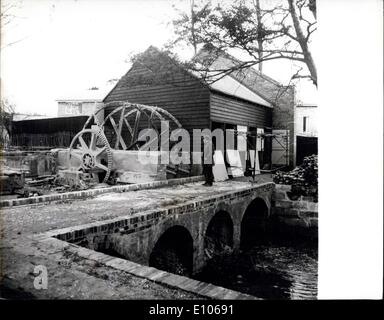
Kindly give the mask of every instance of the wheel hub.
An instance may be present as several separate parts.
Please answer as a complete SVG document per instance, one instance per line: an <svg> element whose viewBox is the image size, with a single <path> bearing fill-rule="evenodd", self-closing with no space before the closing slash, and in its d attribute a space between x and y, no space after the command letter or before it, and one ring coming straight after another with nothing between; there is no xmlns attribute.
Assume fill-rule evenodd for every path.
<svg viewBox="0 0 384 320"><path fill-rule="evenodd" d="M84 167L89 169L94 168L95 164L95 160L94 156L89 153L85 153L87 154L84 154L82 159L83 165Z"/></svg>

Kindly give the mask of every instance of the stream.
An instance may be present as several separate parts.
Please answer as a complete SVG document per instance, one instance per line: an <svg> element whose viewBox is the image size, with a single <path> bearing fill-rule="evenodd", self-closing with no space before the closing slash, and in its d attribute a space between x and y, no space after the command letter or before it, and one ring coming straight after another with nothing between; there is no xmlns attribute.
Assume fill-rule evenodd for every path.
<svg viewBox="0 0 384 320"><path fill-rule="evenodd" d="M245 251L229 254L222 256L216 257L209 261L202 271L193 277L197 280L207 282L230 289L256 296L260 298L278 300L300 299L311 300L316 299L317 295L317 274L318 270L317 247L310 243L290 243L269 242L269 243L256 245Z"/></svg>

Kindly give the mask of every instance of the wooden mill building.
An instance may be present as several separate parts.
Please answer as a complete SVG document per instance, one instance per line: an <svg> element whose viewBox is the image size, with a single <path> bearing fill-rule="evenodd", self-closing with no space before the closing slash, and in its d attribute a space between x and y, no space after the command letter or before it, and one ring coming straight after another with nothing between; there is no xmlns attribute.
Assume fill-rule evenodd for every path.
<svg viewBox="0 0 384 320"><path fill-rule="evenodd" d="M290 134L293 138L293 130L294 90L290 87L284 87L272 79L251 68L226 74L215 81L203 81L200 77L189 71L166 54L151 46L133 64L131 68L119 81L102 102L126 101L160 107L165 109L175 116L187 130L208 128L212 130L216 128L231 129L241 131L256 132L256 127L270 133L274 129L290 130ZM234 58L226 54L204 50L199 53L201 59L208 58L212 60L211 67L217 69L231 67L237 62ZM272 143L265 145L264 162L268 162L271 155ZM294 142L291 138L288 155L290 164L293 165Z"/></svg>

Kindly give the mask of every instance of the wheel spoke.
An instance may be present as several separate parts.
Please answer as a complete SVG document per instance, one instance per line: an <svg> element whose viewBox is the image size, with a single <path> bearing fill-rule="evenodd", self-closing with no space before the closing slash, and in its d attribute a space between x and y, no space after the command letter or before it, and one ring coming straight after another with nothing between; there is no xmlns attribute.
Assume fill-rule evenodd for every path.
<svg viewBox="0 0 384 320"><path fill-rule="evenodd" d="M92 133L91 136L91 140L90 144L89 149L93 151L94 149L95 151L96 147L97 135L94 133Z"/></svg>
<svg viewBox="0 0 384 320"><path fill-rule="evenodd" d="M87 145L82 137L83 136L79 136L79 138L78 138L82 148L83 149L86 151L89 150L89 149Z"/></svg>
<svg viewBox="0 0 384 320"><path fill-rule="evenodd" d="M116 138L118 143L117 142L117 147L114 148L118 149L119 145L119 142L122 146L125 151L127 148L125 143L121 136L120 134L119 136L119 131L117 126L113 118L111 116L109 119L116 134Z"/></svg>
<svg viewBox="0 0 384 320"><path fill-rule="evenodd" d="M94 165L100 169L105 170L103 171L108 171L108 168L104 165L100 163L99 164L98 162Z"/></svg>
<svg viewBox="0 0 384 320"><path fill-rule="evenodd" d="M99 148L97 149L95 155L95 157L99 156L101 154L106 151L107 147L105 146L101 148Z"/></svg>

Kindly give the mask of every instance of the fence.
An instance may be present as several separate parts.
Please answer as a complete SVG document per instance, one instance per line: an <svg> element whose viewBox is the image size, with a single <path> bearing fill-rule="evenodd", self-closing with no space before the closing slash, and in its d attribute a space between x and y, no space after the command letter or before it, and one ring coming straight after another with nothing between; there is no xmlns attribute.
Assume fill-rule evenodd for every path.
<svg viewBox="0 0 384 320"><path fill-rule="evenodd" d="M77 117L70 117L42 119L18 121L14 121L12 124L11 139L11 146L26 149L39 149L65 147L69 147L70 144L74 136L80 131L81 131L84 124L88 117L86 116L79 116Z"/></svg>

